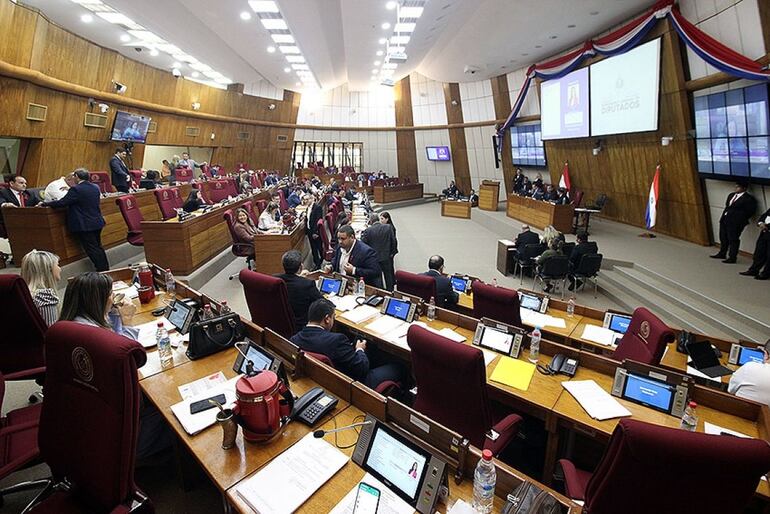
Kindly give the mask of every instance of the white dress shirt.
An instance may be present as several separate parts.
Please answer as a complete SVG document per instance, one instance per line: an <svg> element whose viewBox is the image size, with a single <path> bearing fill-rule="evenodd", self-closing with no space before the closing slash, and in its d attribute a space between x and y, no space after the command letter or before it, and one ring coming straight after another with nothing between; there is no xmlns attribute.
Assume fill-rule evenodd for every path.
<svg viewBox="0 0 770 514"><path fill-rule="evenodd" d="M45 189L43 195L44 200L47 202L55 201L59 200L65 196L69 188L63 176L60 178L55 180L48 184Z"/></svg>
<svg viewBox="0 0 770 514"><path fill-rule="evenodd" d="M742 398L753 400L763 404L770 405L770 363L748 362L742 366L731 376L728 387L728 392Z"/></svg>
<svg viewBox="0 0 770 514"><path fill-rule="evenodd" d="M340 248L339 273L344 274L342 275L347 275L345 268L349 261L350 254L352 251L357 241L354 240L353 244L348 251L341 247ZM355 266L353 269L353 273L355 273Z"/></svg>

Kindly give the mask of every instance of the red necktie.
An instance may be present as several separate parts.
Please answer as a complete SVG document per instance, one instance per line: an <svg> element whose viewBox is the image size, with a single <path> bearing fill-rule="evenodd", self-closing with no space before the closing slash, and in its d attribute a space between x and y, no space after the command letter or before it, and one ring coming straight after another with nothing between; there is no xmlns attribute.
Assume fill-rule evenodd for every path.
<svg viewBox="0 0 770 514"><path fill-rule="evenodd" d="M23 192L21 193L19 193L19 197L20 207L25 207L25 198Z"/></svg>

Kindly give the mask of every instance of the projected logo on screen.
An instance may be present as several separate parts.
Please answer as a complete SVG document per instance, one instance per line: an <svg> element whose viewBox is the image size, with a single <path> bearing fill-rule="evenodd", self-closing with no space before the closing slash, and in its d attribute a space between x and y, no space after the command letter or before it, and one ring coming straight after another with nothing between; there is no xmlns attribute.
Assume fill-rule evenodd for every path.
<svg viewBox="0 0 770 514"><path fill-rule="evenodd" d="M588 69L584 68L570 73L562 78L544 82L541 86L541 112L542 140L580 137L587 137L589 133L588 113L589 105Z"/></svg>
<svg viewBox="0 0 770 514"><path fill-rule="evenodd" d="M640 104L640 96L638 93L634 92L629 93L625 88L625 82L621 76L618 76L615 82L615 92L616 98L612 99L606 98L602 101L601 110L602 114L621 112L639 108Z"/></svg>

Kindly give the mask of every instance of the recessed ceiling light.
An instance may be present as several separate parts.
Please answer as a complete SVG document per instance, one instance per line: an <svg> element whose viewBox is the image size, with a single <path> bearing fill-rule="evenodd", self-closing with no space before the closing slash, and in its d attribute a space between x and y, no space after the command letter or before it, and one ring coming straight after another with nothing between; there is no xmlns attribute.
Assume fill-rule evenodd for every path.
<svg viewBox="0 0 770 514"><path fill-rule="evenodd" d="M191 77L196 78L198 78L200 75L200 73L196 71L195 71L191 73Z"/></svg>
<svg viewBox="0 0 770 514"><path fill-rule="evenodd" d="M386 44L387 42L387 38L380 38L378 41L379 44Z"/></svg>
<svg viewBox="0 0 770 514"><path fill-rule="evenodd" d="M373 65L375 66L379 66L381 63L381 61L377 60L375 61L374 61Z"/></svg>
<svg viewBox="0 0 770 514"><path fill-rule="evenodd" d="M80 20L85 23L89 23L93 21L93 16L90 14L82 14Z"/></svg>
<svg viewBox="0 0 770 514"><path fill-rule="evenodd" d="M309 69L308 65L306 64L293 64L292 67L295 70L303 70L308 71Z"/></svg>
<svg viewBox="0 0 770 514"><path fill-rule="evenodd" d="M293 36L289 34L272 34L271 37L275 43L284 44L294 44L295 40Z"/></svg>
<svg viewBox="0 0 770 514"><path fill-rule="evenodd" d="M279 18L262 18L260 20L266 30L287 30L288 27L284 19Z"/></svg>
<svg viewBox="0 0 770 514"><path fill-rule="evenodd" d="M140 40L161 45L167 44L166 41L155 34L149 31L145 30L128 30L129 34ZM180 50L172 45L168 45L173 47L177 52L173 52L162 47L159 47L169 53L176 53L180 51Z"/></svg>
<svg viewBox="0 0 770 514"><path fill-rule="evenodd" d="M283 71L286 73L290 73L291 69L290 67L285 67Z"/></svg>
<svg viewBox="0 0 770 514"><path fill-rule="evenodd" d="M415 30L416 24L412 22L406 23L402 22L395 24L394 31L398 33L407 32L412 32Z"/></svg>
<svg viewBox="0 0 770 514"><path fill-rule="evenodd" d="M279 12L278 6L275 1L271 0L264 1L256 0L249 0L249 4L254 11L258 13L275 13Z"/></svg>
<svg viewBox="0 0 770 514"><path fill-rule="evenodd" d="M93 11L101 18L109 22L110 23L123 25L128 28L139 30L143 28L132 20L126 16L121 13L117 12L98 12L98 10L92 8L97 6L90 7L86 7Z"/></svg>
<svg viewBox="0 0 770 514"><path fill-rule="evenodd" d="M377 56L381 56L383 55L383 51L382 50L378 50L376 53Z"/></svg>
<svg viewBox="0 0 770 514"><path fill-rule="evenodd" d="M390 29L391 25L389 22L384 22L383 24L382 22L381 28L384 30Z"/></svg>
<svg viewBox="0 0 770 514"><path fill-rule="evenodd" d="M250 13L246 11L244 11L240 13L240 17L242 20L247 21L251 19L252 17Z"/></svg>
<svg viewBox="0 0 770 514"><path fill-rule="evenodd" d="M398 2L394 1L388 1L385 6L387 8L385 9L391 10L395 9L398 5Z"/></svg>
<svg viewBox="0 0 770 514"><path fill-rule="evenodd" d="M124 34L120 36L120 40L123 42L128 42L132 39L131 38L128 34Z"/></svg>
<svg viewBox="0 0 770 514"><path fill-rule="evenodd" d="M150 55L154 57L159 55L159 51L157 49L153 49L151 50L150 51Z"/></svg>
<svg viewBox="0 0 770 514"><path fill-rule="evenodd" d="M268 46L266 50L267 50L268 53L274 53L276 50L277 49L273 46Z"/></svg>
<svg viewBox="0 0 770 514"><path fill-rule="evenodd" d="M382 65L383 70L389 70L397 68L398 64L396 63L386 63Z"/></svg>

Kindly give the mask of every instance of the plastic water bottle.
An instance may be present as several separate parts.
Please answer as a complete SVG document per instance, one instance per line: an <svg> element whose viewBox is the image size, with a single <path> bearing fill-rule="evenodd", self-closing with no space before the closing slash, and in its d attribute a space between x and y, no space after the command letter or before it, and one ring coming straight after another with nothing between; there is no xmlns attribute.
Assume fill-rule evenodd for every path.
<svg viewBox="0 0 770 514"><path fill-rule="evenodd" d="M541 339L541 333L539 327L535 327L535 328L531 334L530 346L529 357L529 361L533 363L537 363L539 359L539 347Z"/></svg>
<svg viewBox="0 0 770 514"><path fill-rule="evenodd" d="M203 320L211 319L215 317L211 309L211 308L210 304L205 304L203 308L203 310L201 314L200 319Z"/></svg>
<svg viewBox="0 0 770 514"><path fill-rule="evenodd" d="M690 401L687 406L681 420L680 428L687 431L695 432L697 428L698 418L696 412L697 403L693 401Z"/></svg>
<svg viewBox="0 0 770 514"><path fill-rule="evenodd" d="M495 287L498 287L497 279L495 278L493 278L493 284L491 284Z"/></svg>
<svg viewBox="0 0 770 514"><path fill-rule="evenodd" d="M434 297L431 297L428 304L427 309L427 318L430 322L431 321L435 320L436 308Z"/></svg>
<svg viewBox="0 0 770 514"><path fill-rule="evenodd" d="M156 340L161 366L164 369L168 368L173 366L173 358L170 339L168 332L165 328L162 321L157 323Z"/></svg>
<svg viewBox="0 0 770 514"><path fill-rule="evenodd" d="M361 297L365 296L365 283L363 278L360 278L357 284L356 293L356 295Z"/></svg>
<svg viewBox="0 0 770 514"><path fill-rule="evenodd" d="M473 499L472 506L475 511L481 514L488 514L492 512L496 479L496 472L495 467L492 461L492 451L483 449L482 458L478 463L474 473L473 492Z"/></svg>
<svg viewBox="0 0 770 514"><path fill-rule="evenodd" d="M164 277L166 293L170 299L175 299L175 279L170 269L166 269Z"/></svg>
<svg viewBox="0 0 770 514"><path fill-rule="evenodd" d="M226 301L223 300L221 303L221 306L219 311L221 316L222 315L232 312L231 308L229 306Z"/></svg>
<svg viewBox="0 0 770 514"><path fill-rule="evenodd" d="M575 301L574 297L571 297L568 302L567 307L567 313L568 317L572 317L574 316L575 308Z"/></svg>

